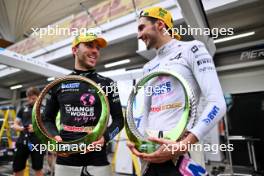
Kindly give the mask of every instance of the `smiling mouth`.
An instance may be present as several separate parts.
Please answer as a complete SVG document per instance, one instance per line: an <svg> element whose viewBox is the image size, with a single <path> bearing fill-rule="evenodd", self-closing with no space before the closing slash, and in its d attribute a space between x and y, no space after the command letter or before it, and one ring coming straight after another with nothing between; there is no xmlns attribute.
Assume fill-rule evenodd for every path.
<svg viewBox="0 0 264 176"><path fill-rule="evenodd" d="M88 56L88 58L90 58L96 60L96 57L94 56Z"/></svg>

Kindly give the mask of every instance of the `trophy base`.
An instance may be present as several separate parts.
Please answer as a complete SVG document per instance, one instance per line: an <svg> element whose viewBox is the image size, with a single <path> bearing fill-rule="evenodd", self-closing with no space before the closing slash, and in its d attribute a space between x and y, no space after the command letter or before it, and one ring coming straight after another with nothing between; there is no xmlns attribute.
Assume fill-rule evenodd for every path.
<svg viewBox="0 0 264 176"><path fill-rule="evenodd" d="M143 153L152 153L156 151L160 146L159 144L151 142L141 142L143 143L139 146L138 150Z"/></svg>

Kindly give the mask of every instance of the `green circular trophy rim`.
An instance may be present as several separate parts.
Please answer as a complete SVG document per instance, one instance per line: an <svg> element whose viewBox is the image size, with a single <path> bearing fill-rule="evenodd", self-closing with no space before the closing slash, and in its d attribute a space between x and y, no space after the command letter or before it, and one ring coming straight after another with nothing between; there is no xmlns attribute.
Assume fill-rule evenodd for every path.
<svg viewBox="0 0 264 176"><path fill-rule="evenodd" d="M49 144L47 143L54 144L90 144L94 141L100 139L106 130L109 118L110 111L109 104L108 100L104 92L98 84L97 84L93 81L87 78L81 76L73 75L67 75L69 76L62 77L57 79L50 83L43 89L38 98L33 108L32 115L32 122L34 131L42 143ZM92 132L79 139L68 141L57 142L53 136L51 136L44 126L43 122L41 118L41 103L48 91L55 86L65 81L81 81L91 85L97 92L101 102L102 110L98 123L96 125L92 130ZM60 152L63 153L76 153L74 152ZM57 115L60 115L59 111ZM56 151L59 152L61 151Z"/></svg>
<svg viewBox="0 0 264 176"><path fill-rule="evenodd" d="M170 130L164 137L164 138L173 140L175 141L180 138L184 131L190 119L195 119L196 113L196 107L195 103L194 94L188 83L180 74L173 71L163 70L158 70L160 71L151 72L139 80L130 94L127 105L125 121L125 127L127 135L130 141L134 142L137 149L142 152L150 153L155 151L158 146L152 142L148 141L148 137L145 133L144 135L140 133L138 129L136 127L133 116L133 102L137 94L139 89L140 89L150 80L155 77L162 76L172 76L178 80L183 87L185 95L185 104L183 113L181 118L176 127ZM152 146L152 148L144 149L146 148L143 147L147 145Z"/></svg>

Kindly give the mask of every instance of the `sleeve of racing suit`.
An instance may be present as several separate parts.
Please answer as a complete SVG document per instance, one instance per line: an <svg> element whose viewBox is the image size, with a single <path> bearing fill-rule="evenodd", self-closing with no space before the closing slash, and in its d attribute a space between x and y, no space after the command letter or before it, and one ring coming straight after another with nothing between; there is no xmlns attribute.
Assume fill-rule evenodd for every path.
<svg viewBox="0 0 264 176"><path fill-rule="evenodd" d="M57 130L56 123L56 117L59 110L59 104L57 98L57 97L54 92L55 91L54 89L56 88L53 88L46 96L46 105L43 114L43 123L46 128L49 132L53 136L59 135L58 128Z"/></svg>
<svg viewBox="0 0 264 176"><path fill-rule="evenodd" d="M202 94L205 98L207 103L202 113L194 127L190 131L200 140L211 130L224 115L226 112L226 105L223 94L222 90L217 74L213 60L211 56L208 52L204 44L196 40L188 49L186 54L187 54L188 61L190 65L196 80L200 88Z"/></svg>
<svg viewBox="0 0 264 176"><path fill-rule="evenodd" d="M112 123L108 126L104 135L105 141L107 143L111 140L121 131L124 126L124 119L120 101L118 90L116 82L115 82L111 80L110 85L111 86L112 86L111 90L112 90L111 92L107 92L108 95L107 95L109 102L110 109L110 113L112 118Z"/></svg>

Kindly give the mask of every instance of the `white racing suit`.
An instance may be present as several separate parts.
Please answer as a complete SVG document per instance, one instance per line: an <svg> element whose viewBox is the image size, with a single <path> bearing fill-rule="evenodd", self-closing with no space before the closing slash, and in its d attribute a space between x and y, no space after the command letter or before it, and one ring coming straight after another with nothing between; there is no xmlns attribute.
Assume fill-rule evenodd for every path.
<svg viewBox="0 0 264 176"><path fill-rule="evenodd" d="M144 73L154 72L160 69L165 70L172 70L180 74L187 81L194 92L196 102L198 102L202 94L205 98L207 103L201 114L196 118L196 122L194 126L188 126L188 131L192 133L197 137L199 141L211 130L224 115L226 111L226 106L223 94L212 57L208 52L203 43L196 41L184 42L173 39L158 49L155 57L144 66ZM183 106L179 106L183 101L184 96L182 88L175 81L172 77L160 77L150 81L151 86L158 87L165 86L166 87L165 91L158 91L145 98L145 113L144 117L145 121L144 127L149 131L168 131L175 127L181 116L181 111L183 110Z"/></svg>

